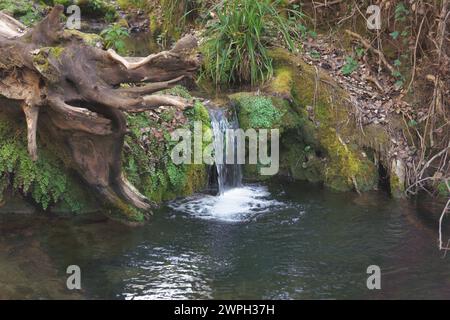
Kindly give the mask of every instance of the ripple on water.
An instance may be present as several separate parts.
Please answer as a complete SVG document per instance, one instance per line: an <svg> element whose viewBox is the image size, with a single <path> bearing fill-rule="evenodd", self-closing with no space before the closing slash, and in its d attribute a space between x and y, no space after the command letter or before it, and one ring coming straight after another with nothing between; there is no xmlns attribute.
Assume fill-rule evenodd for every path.
<svg viewBox="0 0 450 320"><path fill-rule="evenodd" d="M240 222L250 220L259 214L269 212L273 210L287 207L287 204L271 198L270 193L265 186L255 185L248 185L243 187L231 189L218 196L214 196L201 194L171 202L168 206L176 211L185 213L202 219L223 221L230 222Z"/></svg>

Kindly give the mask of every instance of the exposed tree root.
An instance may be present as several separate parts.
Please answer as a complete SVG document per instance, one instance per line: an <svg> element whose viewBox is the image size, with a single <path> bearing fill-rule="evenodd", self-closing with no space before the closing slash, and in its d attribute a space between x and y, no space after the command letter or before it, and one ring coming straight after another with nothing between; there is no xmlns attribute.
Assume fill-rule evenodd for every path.
<svg viewBox="0 0 450 320"><path fill-rule="evenodd" d="M28 30L16 20L0 12L0 94L7 98L7 103L20 105L25 115L28 131L28 150L32 159L37 160L38 150L36 135L43 126L50 142L56 144L70 156L70 164L97 193L100 199L120 211L128 211L124 208L129 205L135 208L149 213L152 203L131 185L123 175L121 154L126 130L126 122L124 112L141 112L157 108L163 105L184 108L191 106L192 101L169 95L154 94L161 90L169 88L186 77L192 77L200 65L200 57L197 51L197 43L194 37L188 36L180 40L173 49L141 58L125 58L110 50L106 51L80 43L76 38L68 38L64 33L63 25L59 19L63 11L63 6L55 6L48 16L32 29ZM121 88L119 84L148 82L146 85L129 88Z"/></svg>

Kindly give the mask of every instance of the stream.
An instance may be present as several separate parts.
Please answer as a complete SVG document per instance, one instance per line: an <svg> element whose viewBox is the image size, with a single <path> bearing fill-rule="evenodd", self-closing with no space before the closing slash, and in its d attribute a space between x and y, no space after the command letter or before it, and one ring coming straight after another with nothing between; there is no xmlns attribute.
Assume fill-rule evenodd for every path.
<svg viewBox="0 0 450 320"><path fill-rule="evenodd" d="M248 185L229 191L218 197L197 195L191 198L177 201L161 208L145 227L131 228L100 218L66 218L57 216L6 214L0 216L0 299L23 298L164 299L347 299L358 298L413 299L450 298L450 278L449 257L444 259L437 249L435 226L422 217L418 208L411 204L395 201L380 191L359 196L353 193L336 194L313 185L281 181L266 185ZM82 271L82 291L70 292L65 287L67 265L78 264ZM367 266L377 264L382 270L381 290L368 290L366 286Z"/></svg>
<svg viewBox="0 0 450 320"><path fill-rule="evenodd" d="M39 214L0 214L0 299L298 299L450 299L450 278L449 257L444 258L437 248L437 224L427 211L426 205L392 199L385 192L355 193L334 193L317 185L277 180L267 184L252 184L243 182L240 166L217 166L218 195L198 194L164 204L144 226L131 228L97 215L73 217ZM81 269L81 291L69 291L66 287L66 270L69 265L78 265ZM367 269L371 264L381 267L381 290L369 290L366 285ZM236 127L236 121L228 121L220 110L210 110L215 134L228 128Z"/></svg>

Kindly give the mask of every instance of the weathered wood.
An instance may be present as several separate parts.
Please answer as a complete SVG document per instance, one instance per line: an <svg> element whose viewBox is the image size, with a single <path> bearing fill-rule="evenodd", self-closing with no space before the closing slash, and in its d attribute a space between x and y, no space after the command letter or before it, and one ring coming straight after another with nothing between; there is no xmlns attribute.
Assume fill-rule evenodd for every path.
<svg viewBox="0 0 450 320"><path fill-rule="evenodd" d="M14 19L2 13L0 15L0 95L21 105L28 127L28 149L31 157L35 160L38 156L36 138L42 125L53 138L51 143L59 143L62 150L71 157L70 164L104 201L121 209L124 203L129 204L140 210L149 211L152 204L131 185L123 175L121 154L127 127L124 112L140 112L156 108L162 105L182 108L190 106L192 102L178 97L154 93L171 87L179 81L187 77L192 77L200 66L200 57L197 51L197 43L194 37L188 36L180 40L173 49L141 58L124 58L111 50L107 51L84 44L76 38L67 37L60 19L63 10L63 6L55 6L46 18L32 29L26 30ZM124 88L119 87L121 83L141 83L148 83L143 86Z"/></svg>

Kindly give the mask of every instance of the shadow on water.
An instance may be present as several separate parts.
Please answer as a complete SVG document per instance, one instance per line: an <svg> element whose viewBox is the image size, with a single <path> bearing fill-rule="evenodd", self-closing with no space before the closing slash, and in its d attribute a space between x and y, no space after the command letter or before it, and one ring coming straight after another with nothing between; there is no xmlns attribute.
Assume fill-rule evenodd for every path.
<svg viewBox="0 0 450 320"><path fill-rule="evenodd" d="M266 186L243 186L259 191L257 198L254 194L241 195L249 198L238 206L231 207L236 219L227 219L227 210L212 219L199 216L195 210L180 211L178 206L162 206L148 225L138 228L129 228L113 222L98 219L50 217L43 215L0 215L0 298L113 298L120 299L251 298L256 299L349 298L439 298L450 298L450 277L449 258L444 259L436 247L436 231L421 220L417 206L392 200L383 193L374 192L359 196L353 193L335 193L310 184L288 183L284 181ZM74 293L65 290L66 267L73 264L80 265L82 272L82 291ZM367 267L373 264L380 266L382 273L382 291L369 291L366 286Z"/></svg>

